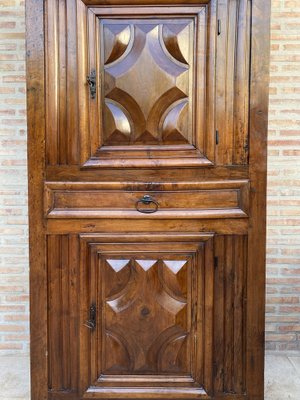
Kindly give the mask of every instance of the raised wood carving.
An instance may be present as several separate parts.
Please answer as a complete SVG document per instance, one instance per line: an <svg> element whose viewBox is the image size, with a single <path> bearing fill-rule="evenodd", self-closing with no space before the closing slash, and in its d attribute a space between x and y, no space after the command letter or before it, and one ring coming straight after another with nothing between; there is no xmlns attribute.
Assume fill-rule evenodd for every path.
<svg viewBox="0 0 300 400"><path fill-rule="evenodd" d="M157 202L157 211L147 217L154 219L162 219L168 217L189 219L199 217L211 219L222 218L246 218L248 210L247 197L249 188L247 180L235 180L227 181L211 181L187 184L183 183L174 184L162 183L155 185L159 190L148 189L148 185L139 184L139 185L129 182L125 184L107 184L95 183L89 184L79 183L75 184L47 182L46 186L45 207L45 213L48 218L108 218L143 218L147 216L137 211L136 205L146 192Z"/></svg>
<svg viewBox="0 0 300 400"><path fill-rule="evenodd" d="M82 267L82 280L89 276L90 293L83 287L82 300L86 299L86 304L95 303L99 314L97 322L97 331L89 337L86 328L82 333L92 347L91 356L90 393L96 386L104 397L109 391L110 386L125 390L127 385L136 385L136 377L139 376L139 383L152 387L160 376L160 388L168 387L168 382L176 382L175 387L181 382L182 390L188 390L192 387L198 388L199 392L211 390L212 353L206 351L205 343L210 343L211 338L205 331L204 319L207 327L212 325L212 294L209 290L213 282L212 234L185 235L164 233L155 235L148 241L146 235L81 235ZM82 264L88 259L89 265ZM210 295L203 296L208 290ZM87 318L86 312L81 318ZM120 396L126 396L124 391Z"/></svg>
<svg viewBox="0 0 300 400"><path fill-rule="evenodd" d="M99 126L98 131L94 123L90 121L91 133L95 143L94 154L83 156L83 166L89 168L110 166L115 167L146 167L154 165L169 166L179 166L209 165L213 162L208 158L212 153L205 136L212 134L205 131L205 111L207 107L205 82L207 49L208 45L205 41L206 19L206 9L202 6L187 9L174 7L173 12L180 14L179 18L173 15L169 18L167 9L161 8L162 18L152 18L151 7L142 9L143 18L133 18L135 11L131 7L117 9L121 18L109 19L109 10L90 9L89 20L90 25L88 42L90 47L90 67L100 65L99 79L101 91L98 97L98 111L90 101L91 118L98 113ZM99 37L100 55L97 62L98 49L92 48L95 30ZM182 13L189 14L187 18L182 18Z"/></svg>
<svg viewBox="0 0 300 400"><path fill-rule="evenodd" d="M188 320L191 304L187 297L188 281L191 271L190 260L166 260L144 259L138 260L132 259L113 259L103 260L102 266L103 294L102 302L103 312L103 323L105 331L104 348L105 367L102 373L109 374L144 374L173 373L187 373L189 369L188 365L189 357L187 350L187 337L189 333Z"/></svg>
<svg viewBox="0 0 300 400"><path fill-rule="evenodd" d="M259 400L263 399L263 383L265 218L268 46L269 30L268 17L270 0L184 0L52 0L26 0L27 30L28 122L30 213L32 400L89 399ZM87 77L92 73L96 79L92 95ZM154 214L142 214L142 207L154 207Z"/></svg>
<svg viewBox="0 0 300 400"><path fill-rule="evenodd" d="M115 9L116 18L111 18L110 7L86 8L81 1L69 0L56 9L55 3L48 4L47 46L52 58L47 65L49 88L48 94L47 113L50 129L47 141L48 165L64 165L80 164L84 167L152 167L158 163L162 166L203 166L212 164L214 157L214 126L206 118L206 114L214 116L214 91L206 84L213 83L214 76L207 67L206 61L212 59L213 38L207 31L213 32L215 25L213 14L215 10L204 5L184 7L174 6L171 11L165 7L142 7L138 16L135 8L128 6ZM96 99L91 99L86 78L92 71L96 71ZM74 120L71 116L77 106L78 112ZM77 11L77 20L74 24L74 7ZM78 62L74 65L75 55Z"/></svg>
<svg viewBox="0 0 300 400"><path fill-rule="evenodd" d="M48 278L49 286L49 367L51 371L49 379L49 388L53 394L59 391L71 391L75 397L78 387L77 374L78 350L84 345L78 341L78 329L80 325L86 341L92 346L90 356L84 355L85 363L90 363L93 372L90 377L91 389L94 385L102 389L102 397L107 394L111 385L119 387L121 398L123 394L119 386L131 384L140 385L147 383L153 385L155 380L164 386L168 381L185 383L185 391L194 382L200 387L201 380L209 365L201 372L201 362L196 366L197 360L210 359L211 355L207 352L209 347L202 347L201 341L208 343L210 339L205 332L212 318L204 293L208 293L209 285L214 285L213 339L214 387L215 394L233 393L241 396L245 391L245 328L244 321L246 298L247 235L215 235L214 248L210 248L212 234L171 234L156 234L149 237L144 234L131 234L81 235L81 248L77 235L49 235L47 243L49 262ZM89 308L95 302L97 311L97 329L89 338L85 322L89 315ZM78 255L80 250L82 262L80 280L90 279L78 298L79 278ZM82 323L78 324L79 308L83 308ZM204 307L206 313L202 321L200 310ZM208 380L202 382L205 388L209 389L210 385ZM190 350L195 344L199 350Z"/></svg>
<svg viewBox="0 0 300 400"><path fill-rule="evenodd" d="M103 145L120 145L137 144L145 146L159 144L193 144L192 101L191 85L193 69L193 52L190 48L193 31L193 19L188 20L145 20L137 20L127 25L119 21L105 20L103 26L102 45L104 49L104 91L105 103L103 121L104 127L103 136Z"/></svg>

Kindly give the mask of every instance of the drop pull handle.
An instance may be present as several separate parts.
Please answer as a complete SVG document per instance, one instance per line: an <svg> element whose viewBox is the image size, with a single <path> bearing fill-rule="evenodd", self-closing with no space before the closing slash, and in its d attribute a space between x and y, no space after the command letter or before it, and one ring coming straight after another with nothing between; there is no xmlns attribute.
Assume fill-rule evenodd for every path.
<svg viewBox="0 0 300 400"><path fill-rule="evenodd" d="M136 208L138 212L148 214L155 213L158 209L159 205L157 201L156 201L149 195L144 195L143 197L136 202ZM143 207L142 205L150 205L153 204L154 206L155 207L147 208Z"/></svg>
<svg viewBox="0 0 300 400"><path fill-rule="evenodd" d="M91 330L94 330L96 327L96 305L94 304L92 304L90 308L90 316L89 320L88 320L84 323L84 327L85 326Z"/></svg>

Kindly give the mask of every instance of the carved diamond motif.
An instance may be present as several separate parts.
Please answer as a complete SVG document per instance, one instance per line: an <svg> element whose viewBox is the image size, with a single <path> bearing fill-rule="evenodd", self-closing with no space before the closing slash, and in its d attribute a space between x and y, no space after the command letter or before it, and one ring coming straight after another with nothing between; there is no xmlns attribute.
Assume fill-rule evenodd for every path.
<svg viewBox="0 0 300 400"><path fill-rule="evenodd" d="M191 117L189 109L190 87L190 68L191 58L190 39L192 32L192 21L188 20L158 23L153 20L145 21L134 20L129 25L110 21L105 22L103 29L104 65L104 111L103 115L104 131L104 145L137 144L180 144L189 143L191 135L188 131Z"/></svg>
<svg viewBox="0 0 300 400"><path fill-rule="evenodd" d="M105 328L106 348L111 350L111 356L107 358L106 373L113 373L120 370L120 365L114 365L114 357L120 357L127 360L126 372L142 373L147 370L152 372L167 371L179 371L180 367L179 362L181 352L186 351L186 346L188 319L186 287L188 276L190 269L183 266L188 265L188 260L178 260L166 261L160 260L132 259L128 264L128 260L115 260L106 261L105 277L106 293L108 293L104 300ZM184 272L178 280L176 273L180 270ZM123 273L122 268L126 265L127 274Z"/></svg>

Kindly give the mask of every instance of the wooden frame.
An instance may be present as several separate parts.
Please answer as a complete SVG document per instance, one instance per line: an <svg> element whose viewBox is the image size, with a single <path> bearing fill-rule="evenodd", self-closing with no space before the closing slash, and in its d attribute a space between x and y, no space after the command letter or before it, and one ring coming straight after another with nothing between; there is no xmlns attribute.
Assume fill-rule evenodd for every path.
<svg viewBox="0 0 300 400"><path fill-rule="evenodd" d="M263 400L264 340L265 267L266 182L268 91L269 47L269 28L270 0L252 0L251 45L250 116L250 178L251 182L250 197L250 217L247 282L247 347L246 380L249 400ZM31 400L48 400L47 381L48 372L47 349L47 282L45 238L43 234L45 228L43 196L45 161L45 86L44 8L44 0L26 0L27 52L27 94L28 116L28 152L30 240L30 286L31 290L30 307L31 333ZM153 4L153 0L147 1L131 2ZM88 4L97 4L97 1L84 1ZM186 3L196 4L199 2L195 0ZM120 0L120 4L128 3Z"/></svg>
<svg viewBox="0 0 300 400"><path fill-rule="evenodd" d="M81 261L80 273L82 282L90 279L89 292L85 286L81 288L80 297L82 302L88 306L92 300L96 302L101 295L101 289L97 286L97 279L91 279L101 273L100 260L104 261L104 255L107 250L109 259L118 254L124 254L121 250L125 245L125 254L137 254L143 257L144 250L137 253L134 249L142 242L146 249L146 254L152 252L156 245L161 250L155 250L155 257L166 257L166 254L174 252L176 247L176 255L180 254L184 257L189 254L193 270L197 273L197 279L202 290L202 299L199 298L198 311L203 307L205 318L205 323L199 325L192 336L199 337L197 354L198 358L194 354L190 354L192 360L190 364L192 376L185 376L180 383L180 387L176 386L176 375L169 374L165 376L165 383L173 382L174 387L162 387L166 396L176 397L176 389L192 398L200 395L207 396L206 390L209 394L212 389L212 360L213 356L212 339L209 328L213 323L213 278L214 272L212 260L214 235L207 233L184 234L180 235L164 232L150 239L148 235L123 234L119 235L111 234L86 234L80 235ZM98 393L104 400L110 396L110 388L104 384L111 379L111 385L115 384L114 391L119 394L120 398L126 398L126 388L120 388L120 383L127 378L130 385L134 384L131 376L109 375L102 375L103 382L98 381ZM94 375L93 381L97 381L97 363L100 359L100 349L95 345L99 338L99 331L96 338L92 337L91 345L98 353L98 358L91 356L87 363L83 355L85 362L81 364L80 375L84 383ZM81 313L80 349L87 349L89 345L90 335L84 327L85 313ZM197 301L196 291L200 289L190 282L191 300ZM139 379L142 380L144 386L151 386L151 377L144 375L139 375ZM148 393L156 399L157 393L148 387ZM204 351L204 346L210 349L210 353L203 357ZM85 262L87 255L90 262L89 268L87 270ZM195 345L193 340L190 344L190 349ZM210 295L204 296L205 288ZM197 383L203 379L203 386ZM204 271L205 261L208 268ZM94 273L88 272L91 268ZM88 368L89 363L92 369Z"/></svg>
<svg viewBox="0 0 300 400"><path fill-rule="evenodd" d="M214 129L209 130L210 134L205 139L206 125L205 115L211 112L215 93L210 96L204 95L204 102L200 97L196 100L196 93L204 92L213 85L205 85L209 77L205 60L210 58L209 50L212 46L207 39L207 31L215 29L215 25L212 23L206 27L205 21L208 17L208 11L204 3L196 7L190 7L186 10L181 7L172 7L172 14L168 8L161 10L160 18L164 19L177 18L181 15L186 15L193 23L194 35L198 37L196 44L198 49L196 53L198 55L193 62L193 68L190 73L189 79L192 83L195 76L196 86L190 83L191 93L191 104L189 112L192 126L193 118L195 127L191 140L193 145L171 146L168 151L165 146L153 146L152 153L153 159L160 160L161 167L174 166L179 167L181 164L185 166L204 166L213 165L214 155ZM120 162L120 151L115 152L113 146L106 146L102 144L103 138L99 137L99 125L101 126L100 132L103 131L102 104L105 96L102 89L95 103L89 100L89 121L82 117L86 127L81 131L83 138L90 129L90 140L81 140L87 147L82 149L81 162L85 168L113 167L151 167L155 166L155 161L147 158L146 154L137 156L139 153L143 153L138 145L123 150L122 155L124 159ZM89 8L87 20L88 27L86 36L83 43L88 49L89 68L85 72L93 70L101 71L102 81L98 84L101 88L105 86L103 79L104 73L104 66L101 54L101 42L98 38L103 29L101 20L111 18L111 7ZM136 15L136 18L144 18L154 12L154 7L123 7L115 7L115 18L123 18ZM85 97L84 86L80 93L80 97ZM201 53L206 54L201 60ZM80 18L84 20L84 16L80 14ZM184 155L178 156L184 150ZM98 46L100 48L99 55L97 50ZM194 90L197 85L198 91ZM209 96L210 102L206 101ZM91 143L95 146L93 150ZM118 149L122 151L122 146Z"/></svg>

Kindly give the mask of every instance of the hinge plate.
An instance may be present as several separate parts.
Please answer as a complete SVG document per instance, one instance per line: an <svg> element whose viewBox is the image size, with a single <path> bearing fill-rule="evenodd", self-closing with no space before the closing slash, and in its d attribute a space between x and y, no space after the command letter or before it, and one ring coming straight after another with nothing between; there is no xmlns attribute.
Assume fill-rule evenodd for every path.
<svg viewBox="0 0 300 400"><path fill-rule="evenodd" d="M96 304L94 303L90 306L89 313L89 320L86 321L84 325L88 328L92 330L94 330L96 327Z"/></svg>
<svg viewBox="0 0 300 400"><path fill-rule="evenodd" d="M218 257L214 257L214 268L217 268L218 266Z"/></svg>
<svg viewBox="0 0 300 400"><path fill-rule="evenodd" d="M218 36L221 35L221 21L222 20L218 19L217 26L217 30Z"/></svg>

